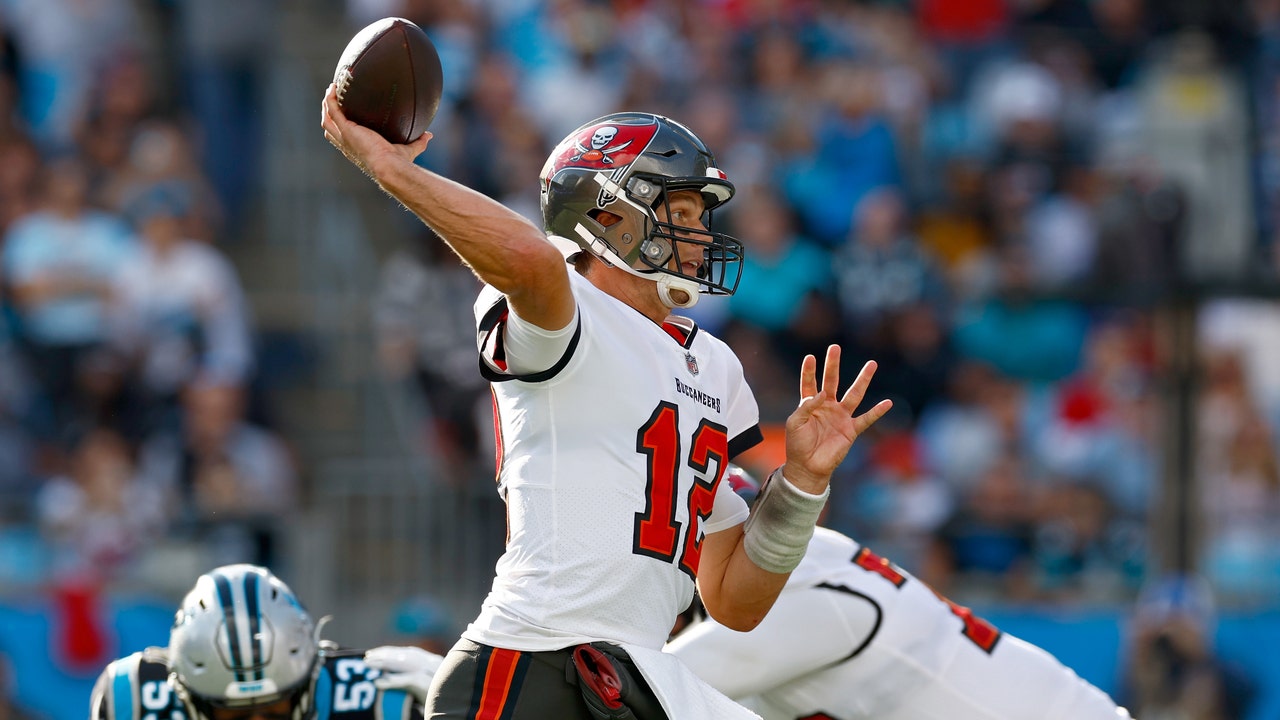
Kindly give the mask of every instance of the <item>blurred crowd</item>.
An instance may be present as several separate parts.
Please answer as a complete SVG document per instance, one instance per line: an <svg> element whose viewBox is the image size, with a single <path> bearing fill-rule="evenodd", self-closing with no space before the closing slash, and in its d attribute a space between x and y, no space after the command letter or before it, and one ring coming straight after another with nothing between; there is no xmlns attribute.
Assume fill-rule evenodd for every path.
<svg viewBox="0 0 1280 720"><path fill-rule="evenodd" d="M1222 603L1258 603L1280 590L1280 305L1275 227L1280 209L1280 0L1169 3L1119 0L349 0L334 4L352 31L384 15L407 17L426 29L441 52L446 92L423 163L540 221L536 179L549 147L584 121L622 108L662 112L690 125L713 149L739 194L715 219L744 241L749 254L738 294L704 300L691 314L738 351L770 427L790 412L800 358L842 342L848 368L874 358L881 366L868 397L892 397L896 407L842 468L825 523L863 541L957 599L1111 604L1132 601L1158 570L1153 528L1170 468L1171 399L1183 385L1170 328L1187 308L1195 319L1190 450L1197 561ZM257 334L233 258L262 184L261 85L282 3L272 0L3 0L0 20L0 583L130 577L143 549L213 541L227 560L277 561L270 526L296 512L306 489L288 441L262 409ZM389 378L422 393L422 431L449 477L485 480L493 472L488 397L472 351L474 279L439 240L406 216L403 246L387 258L372 297L377 358ZM774 458L767 447L750 460L763 475Z"/></svg>
<svg viewBox="0 0 1280 720"><path fill-rule="evenodd" d="M1280 3L1202 4L1194 14L1140 0L829 1L731 0L684 3L649 0L453 3L406 0L350 0L351 25L400 14L423 26L441 49L446 98L422 162L540 220L534 178L549 146L584 120L622 108L640 108L677 117L703 136L739 191L718 217L749 249L742 282L734 297L704 300L691 314L736 348L761 402L764 422L777 425L794 405L794 376L802 356L840 341L850 367L872 358L881 365L869 397L893 397L896 409L845 465L825 522L867 543L945 591L966 599L1107 604L1130 601L1159 568L1151 528L1162 498L1180 353L1194 353L1194 507L1203 521L1203 566L1229 601L1272 597L1280 577L1278 534L1280 379L1265 359L1280 340L1280 312L1272 299L1247 296L1274 283L1280 259L1271 231L1279 186L1271 173L1280 35ZM457 461L489 473L485 388L471 373L468 275L433 237L389 259L377 305L383 365L424 390L432 408L429 430ZM1190 303L1199 330L1188 350L1169 340L1179 310ZM765 451L751 458L765 474L778 455Z"/></svg>
<svg viewBox="0 0 1280 720"><path fill-rule="evenodd" d="M255 188L252 146L233 137L258 113L234 92L257 61L236 53L234 28L207 23L198 3L77 2L72 0L9 0L0 7L0 411L0 588L52 586L60 599L79 597L105 587L154 582L183 569L170 549L198 543L215 556L271 563L278 551L269 525L296 511L299 486L297 463L287 442L269 425L255 380L258 346L246 293L227 249L246 231L247 193ZM189 37L175 56L159 38ZM70 654L94 658L91 646Z"/></svg>

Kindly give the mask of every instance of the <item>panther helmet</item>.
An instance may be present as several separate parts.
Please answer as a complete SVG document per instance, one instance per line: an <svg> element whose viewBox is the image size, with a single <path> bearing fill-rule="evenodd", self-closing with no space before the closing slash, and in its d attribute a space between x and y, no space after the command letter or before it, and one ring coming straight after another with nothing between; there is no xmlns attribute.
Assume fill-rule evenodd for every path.
<svg viewBox="0 0 1280 720"><path fill-rule="evenodd" d="M312 714L312 687L320 649L315 624L289 587L265 568L247 564L221 566L199 577L194 588L185 596L176 615L169 642L169 659L173 684L199 720L216 720L220 710L233 712L288 701L290 720L307 720Z"/></svg>
<svg viewBox="0 0 1280 720"><path fill-rule="evenodd" d="M552 151L540 174L542 211L545 229L567 257L584 250L611 265L657 282L661 298L670 307L692 307L700 293L732 295L741 276L743 245L728 234L710 231L710 212L733 197L734 189L703 142L683 124L659 115L627 111L598 118L573 131ZM672 223L669 214L659 207L676 190L697 190L702 196L705 212L702 229L691 229ZM697 278L682 274L680 252L700 246L702 261ZM690 300L677 303L670 294L673 289L683 290ZM609 213L622 219L610 224L600 222L601 213Z"/></svg>

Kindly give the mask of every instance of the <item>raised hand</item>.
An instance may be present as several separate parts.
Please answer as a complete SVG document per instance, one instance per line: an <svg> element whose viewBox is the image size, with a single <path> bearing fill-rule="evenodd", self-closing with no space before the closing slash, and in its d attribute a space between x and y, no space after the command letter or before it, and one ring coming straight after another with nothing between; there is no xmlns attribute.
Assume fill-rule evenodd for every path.
<svg viewBox="0 0 1280 720"><path fill-rule="evenodd" d="M379 157L391 155L410 162L423 152L432 137L428 131L411 143L400 145L392 144L376 132L347 119L338 102L336 85L330 84L323 99L321 123L325 138L354 164L367 174L376 177L372 170Z"/></svg>
<svg viewBox="0 0 1280 720"><path fill-rule="evenodd" d="M883 400L861 415L853 415L863 399L877 366L873 360L863 366L855 380L842 396L837 395L840 377L840 347L832 344L827 350L820 386L816 374L817 359L810 354L802 363L800 383L800 404L786 421L786 463L783 469L784 476L799 489L816 494L823 492L835 470L846 457L854 441L892 407L891 400Z"/></svg>

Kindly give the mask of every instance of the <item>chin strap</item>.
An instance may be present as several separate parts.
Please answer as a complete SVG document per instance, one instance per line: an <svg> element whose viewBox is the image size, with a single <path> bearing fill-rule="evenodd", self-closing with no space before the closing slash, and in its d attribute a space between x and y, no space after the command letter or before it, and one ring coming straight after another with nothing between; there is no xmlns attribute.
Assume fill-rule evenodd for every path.
<svg viewBox="0 0 1280 720"><path fill-rule="evenodd" d="M660 276L656 281L658 293L664 304L670 308L689 308L695 306L700 297L700 284L691 280L660 272ZM676 301L671 294L673 290L684 292L688 299L682 303Z"/></svg>
<svg viewBox="0 0 1280 720"><path fill-rule="evenodd" d="M655 275L658 293L663 303L670 308L691 308L698 302L702 285L694 280L660 271L642 272L632 267L616 254L603 238L596 237L583 225L579 224L576 230L586 243L586 250L610 266L619 268L630 274L647 279L653 280ZM574 254L585 249L572 241L556 236L549 236L551 240L568 260ZM688 299L683 302L677 302L672 295L673 290L683 291Z"/></svg>

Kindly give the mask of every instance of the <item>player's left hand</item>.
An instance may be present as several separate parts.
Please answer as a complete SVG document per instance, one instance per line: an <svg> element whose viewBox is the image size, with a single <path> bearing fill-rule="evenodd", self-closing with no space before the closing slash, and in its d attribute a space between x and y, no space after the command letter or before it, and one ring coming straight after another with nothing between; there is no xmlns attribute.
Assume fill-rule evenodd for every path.
<svg viewBox="0 0 1280 720"><path fill-rule="evenodd" d="M855 416L877 367L875 361L867 361L853 383L841 397L837 395L839 383L840 346L832 344L827 350L820 387L817 379L816 358L810 354L802 363L800 389L801 403L786 421L786 463L783 469L784 476L799 489L816 494L821 494L829 483L831 475L845 458L855 440L891 408L892 402L884 399L862 415Z"/></svg>
<svg viewBox="0 0 1280 720"><path fill-rule="evenodd" d="M368 666L382 671L382 675L374 680L374 685L380 689L402 689L411 694L420 702L425 703L428 691L435 674L443 661L443 656L415 646L381 646L366 651L364 659Z"/></svg>

